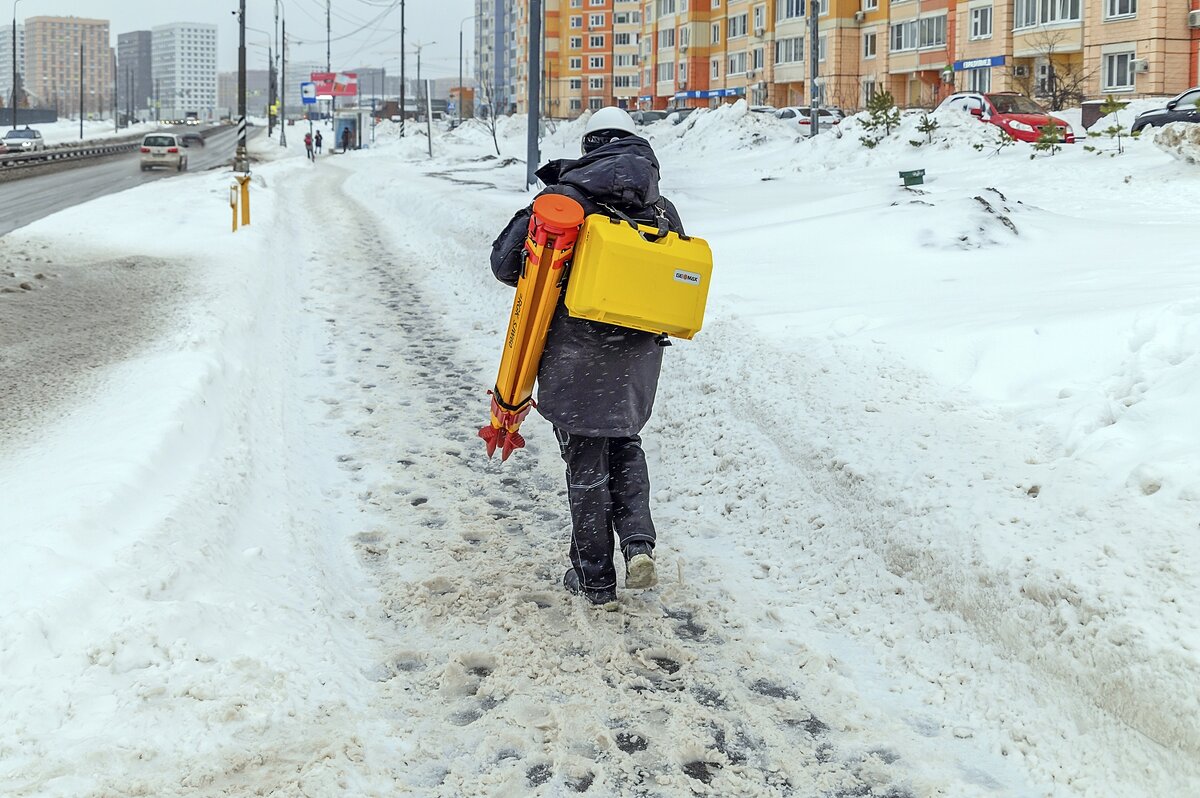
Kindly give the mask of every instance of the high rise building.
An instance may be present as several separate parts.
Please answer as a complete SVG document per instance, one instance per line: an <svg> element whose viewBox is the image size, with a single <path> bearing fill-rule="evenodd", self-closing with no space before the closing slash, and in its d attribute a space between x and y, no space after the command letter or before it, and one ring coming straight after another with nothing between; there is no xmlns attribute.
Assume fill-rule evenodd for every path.
<svg viewBox="0 0 1200 798"><path fill-rule="evenodd" d="M109 21L74 17L30 17L25 21L27 78L24 85L35 104L55 108L63 115L78 114L81 104L85 115L99 115L111 109L113 54L110 44Z"/></svg>
<svg viewBox="0 0 1200 798"><path fill-rule="evenodd" d="M180 22L155 27L152 31L152 58L155 89L161 119L180 119L191 113L197 113L201 119L214 119L218 107L217 26L208 24Z"/></svg>
<svg viewBox="0 0 1200 798"><path fill-rule="evenodd" d="M0 98L7 109L12 101L12 93L14 85L13 74L13 35L11 26L4 26L0 33ZM16 37L17 71L25 81L25 29L23 25L16 25Z"/></svg>
<svg viewBox="0 0 1200 798"><path fill-rule="evenodd" d="M136 112L151 108L153 93L152 50L152 33L148 31L132 31L118 35L117 59L118 63L117 71L118 93L122 110L131 109Z"/></svg>
<svg viewBox="0 0 1200 798"><path fill-rule="evenodd" d="M477 103L483 106L494 106L498 114L511 113L524 103L518 87L518 66L528 63L528 49L524 45L528 29L527 18L528 0L476 0L476 18L479 22L476 34L476 81L480 88ZM521 45L518 44L518 31L522 24L524 19L524 28L520 35ZM543 0L548 4L556 0Z"/></svg>

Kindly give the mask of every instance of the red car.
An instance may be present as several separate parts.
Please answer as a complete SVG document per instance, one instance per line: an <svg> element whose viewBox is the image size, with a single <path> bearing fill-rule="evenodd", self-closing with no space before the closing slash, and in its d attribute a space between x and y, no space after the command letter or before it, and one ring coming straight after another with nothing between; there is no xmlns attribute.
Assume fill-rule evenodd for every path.
<svg viewBox="0 0 1200 798"><path fill-rule="evenodd" d="M1014 92L981 93L975 92L958 92L947 97L938 107L938 111L951 109L966 112L1000 128L1017 140L1028 142L1037 142L1042 128L1053 122L1059 129L1060 140L1068 144L1075 143L1075 133L1067 122L1050 114L1028 97Z"/></svg>

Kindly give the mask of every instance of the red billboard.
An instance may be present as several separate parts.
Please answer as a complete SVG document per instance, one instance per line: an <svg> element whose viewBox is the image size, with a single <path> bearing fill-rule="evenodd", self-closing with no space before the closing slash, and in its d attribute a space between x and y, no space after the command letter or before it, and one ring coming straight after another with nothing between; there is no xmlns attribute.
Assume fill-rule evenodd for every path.
<svg viewBox="0 0 1200 798"><path fill-rule="evenodd" d="M316 93L318 97L341 97L354 96L358 94L357 73L343 73L313 72L311 76L311 81L316 84Z"/></svg>

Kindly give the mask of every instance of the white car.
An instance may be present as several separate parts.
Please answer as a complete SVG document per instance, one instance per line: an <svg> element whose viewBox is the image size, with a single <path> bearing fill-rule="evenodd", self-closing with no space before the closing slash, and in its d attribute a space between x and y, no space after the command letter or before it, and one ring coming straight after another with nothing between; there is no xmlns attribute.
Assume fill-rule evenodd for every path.
<svg viewBox="0 0 1200 798"><path fill-rule="evenodd" d="M186 147L177 135L168 133L151 133L144 137L140 150L140 166L142 171L160 167L174 169L181 172L187 170L188 166Z"/></svg>
<svg viewBox="0 0 1200 798"><path fill-rule="evenodd" d="M45 150L44 138L39 131L27 126L23 129L11 129L3 137L9 154L24 152L33 152Z"/></svg>
<svg viewBox="0 0 1200 798"><path fill-rule="evenodd" d="M775 112L776 117L797 124L805 133L809 130L811 123L811 108L806 106L784 107ZM840 124L845 115L838 109L819 107L818 112L818 132L831 129L835 125Z"/></svg>

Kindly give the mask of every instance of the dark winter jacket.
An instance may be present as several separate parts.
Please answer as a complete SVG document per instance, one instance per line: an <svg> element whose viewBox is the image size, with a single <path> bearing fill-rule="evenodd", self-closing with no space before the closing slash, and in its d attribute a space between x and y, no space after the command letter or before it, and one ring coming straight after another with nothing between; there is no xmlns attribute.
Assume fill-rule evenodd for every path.
<svg viewBox="0 0 1200 798"><path fill-rule="evenodd" d="M632 436L639 432L650 417L657 388L663 351L652 334L570 317L561 299L553 317L538 375L538 411L555 426L575 435L602 437ZM683 233L683 226L673 205L658 192L659 164L648 142L632 135L606 144L576 160L554 160L537 171L537 177L548 186L542 193L561 194L580 202L586 214L611 214L602 203L648 224L656 224L663 215L672 231ZM515 287L524 260L523 246L532 210L530 206L517 213L492 245L491 264L496 278Z"/></svg>

